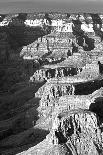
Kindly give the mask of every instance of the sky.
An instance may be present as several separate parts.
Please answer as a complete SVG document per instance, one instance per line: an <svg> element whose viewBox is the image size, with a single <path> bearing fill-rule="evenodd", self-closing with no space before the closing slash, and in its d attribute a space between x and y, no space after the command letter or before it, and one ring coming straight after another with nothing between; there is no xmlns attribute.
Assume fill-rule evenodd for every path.
<svg viewBox="0 0 103 155"><path fill-rule="evenodd" d="M0 13L13 13L24 12L28 12L45 11L52 11L69 12L101 12L99 13L103 12L103 0L0 0Z"/></svg>
<svg viewBox="0 0 103 155"><path fill-rule="evenodd" d="M13 2L17 1L15 2L20 1L18 2L23 1L33 1L31 2L36 1L59 1L57 2L61 1L63 0L3 0L0 0L0 2ZM84 1L84 2L87 0L64 0L63 1L67 1L65 2L72 1ZM88 0L86 1L103 1L101 0Z"/></svg>
<svg viewBox="0 0 103 155"><path fill-rule="evenodd" d="M52 2L50 1L55 2L85 2L83 3L88 2L102 2L103 0L0 0L0 2L5 2L3 3L12 2L22 2L20 1L24 2L27 1L25 2L29 1L27 2L33 2L37 1L42 2L42 1L47 2Z"/></svg>

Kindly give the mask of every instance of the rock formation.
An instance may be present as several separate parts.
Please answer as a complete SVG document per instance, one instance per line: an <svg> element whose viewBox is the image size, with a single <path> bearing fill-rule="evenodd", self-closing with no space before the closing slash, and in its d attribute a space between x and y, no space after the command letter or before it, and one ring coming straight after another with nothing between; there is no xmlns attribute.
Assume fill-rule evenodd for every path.
<svg viewBox="0 0 103 155"><path fill-rule="evenodd" d="M34 15L36 16L32 19L29 19L25 20L25 24L31 26L31 27L35 27L38 26L43 27L44 22L46 26L50 26L51 28L51 33L47 34L47 35L37 39L39 40L29 45L24 47L21 53L25 53L26 51L29 55L30 53L34 59L37 58L37 54L42 51L42 55L39 55L38 58L43 56L46 53L48 53L49 57L55 57L59 52L59 57L57 55L57 58L63 57L68 57L68 56L78 52L78 48L79 46L83 48L84 51L90 51L95 49L96 47L96 41L99 40L101 41L102 35L99 35L103 33L102 30L102 24L101 26L102 21L102 17L100 14L92 16L94 15L90 14L75 14L71 15L71 13L68 18L67 14L65 14L62 16L58 14L60 13L54 14L56 13L52 14L48 13L48 18L43 15ZM94 16L98 16L98 18L96 17L98 19L96 23L94 22ZM98 27L100 28L95 28ZM28 52L29 49L29 54ZM99 20L99 24L98 22ZM56 55L55 53L56 51Z"/></svg>
<svg viewBox="0 0 103 155"><path fill-rule="evenodd" d="M78 13L80 14L56 13L35 13L33 14L18 14L14 16L8 16L9 21L5 23L6 17L2 17L0 24L1 28L5 28L8 34L11 33L14 37L19 30L15 31L17 27L20 27L21 34L18 33L17 37L18 43L22 49L20 53L20 57L23 57L24 61L32 60L30 74L29 87L24 89L20 91L25 93L25 89L27 89L25 95L22 92L20 96L25 96L26 104L19 108L13 111L13 109L9 112L17 113L17 117L9 120L1 121L1 128L6 129L12 128L14 122L15 127L15 119L19 123L17 118L21 111L25 112L25 123L29 118L30 114L34 112L33 116L35 119L32 123L33 128L21 134L14 135L1 141L2 150L2 154L13 154L17 153L14 148L13 149L3 150L8 146L7 144L15 146L17 141L18 148L28 144L23 141L35 141L35 146L30 148L26 151L19 153L22 155L30 154L39 155L52 155L59 154L92 155L103 154L103 113L102 109L103 103L103 78L101 70L102 66L103 48L103 42L102 44L103 37L102 18L101 14L92 14L90 13L86 14ZM19 102L19 107L24 102L17 97L18 92L13 93ZM38 130L43 130L49 132L43 135ZM29 112L25 109L32 107ZM22 44L20 39L21 37L24 42ZM11 99L7 105L11 105ZM101 66L97 65L99 60ZM33 100L28 101L32 96ZM35 100L34 97L39 99ZM41 137L45 138L44 141ZM15 104L18 104L17 100ZM28 34L30 35L23 35Z"/></svg>
<svg viewBox="0 0 103 155"><path fill-rule="evenodd" d="M34 81L39 81L48 80L46 79L61 77L72 76L76 75L82 71L82 68L75 68L67 67L63 67L53 68L55 69L50 68L50 65L49 68L44 68L37 70L31 78L32 83Z"/></svg>
<svg viewBox="0 0 103 155"><path fill-rule="evenodd" d="M70 146L71 146L73 152L77 154L86 154L87 151L89 155L93 153L93 154L97 154L97 152L95 146L96 144L101 150L101 143L102 139L100 131L98 124L98 120L95 114L91 112L84 110L72 110L69 112L65 112L58 115L55 120L53 126L53 141L55 145L57 145L63 143L63 142ZM92 142L95 141L95 143Z"/></svg>

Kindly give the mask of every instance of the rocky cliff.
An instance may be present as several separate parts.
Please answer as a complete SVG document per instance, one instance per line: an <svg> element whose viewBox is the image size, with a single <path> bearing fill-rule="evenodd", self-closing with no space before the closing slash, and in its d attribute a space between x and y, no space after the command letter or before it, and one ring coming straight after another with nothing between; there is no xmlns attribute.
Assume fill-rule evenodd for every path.
<svg viewBox="0 0 103 155"><path fill-rule="evenodd" d="M29 26L34 27L38 26L43 27L43 23L44 24L47 26L49 25L51 28L51 32L45 36L42 36L44 37L37 39L39 40L35 42L26 47L26 46L23 48L22 53L26 52L25 51L33 57L36 58L43 57L43 59L46 54L46 56L51 55L48 57L54 57L54 53L56 52L56 55L59 54L59 57L57 56L58 58L61 57L60 55L66 57L73 54L73 53L78 52L78 48L79 46L83 48L84 51L90 51L94 49L97 42L99 42L100 43L102 39L102 15L100 14L94 14L96 15L90 14L70 14L69 16L66 14L62 15L58 13L56 14L50 14L50 12L46 18L44 15L36 15L35 17L31 17L34 19L27 19L26 23L25 24ZM40 53L39 57L38 57L38 53L41 51L42 51L42 56ZM97 20L97 22L95 22L93 21ZM29 53L27 52L29 49ZM52 54L50 52L51 50ZM98 30L98 34L97 32Z"/></svg>
<svg viewBox="0 0 103 155"><path fill-rule="evenodd" d="M11 87L11 83L10 81L9 92L0 96L1 105L0 103L0 138L1 154L19 154L23 155L28 154L46 155L51 154L51 155L58 154L75 154L92 155L103 154L103 113L102 109L103 103L103 76L100 72L100 67L97 60L99 60L102 69L103 53L103 32L102 24L103 16L102 14L80 13L76 14L62 13L43 13L23 14L19 14L0 16L0 22L1 38L0 46L3 56L6 54L8 61L6 62L8 74L5 74L16 84ZM17 76L19 71L22 79L18 79L18 84L15 75L12 71L13 64ZM4 61L1 65L5 65ZM24 79L24 73L26 77ZM24 67L26 71L24 72Z"/></svg>

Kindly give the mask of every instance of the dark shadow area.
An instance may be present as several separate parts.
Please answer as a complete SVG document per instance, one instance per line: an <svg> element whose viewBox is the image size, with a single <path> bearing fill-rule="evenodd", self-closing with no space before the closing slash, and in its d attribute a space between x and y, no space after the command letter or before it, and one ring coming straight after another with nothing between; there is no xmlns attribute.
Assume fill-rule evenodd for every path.
<svg viewBox="0 0 103 155"><path fill-rule="evenodd" d="M92 102L89 108L89 110L95 113L96 113L99 118L100 122L100 124L103 123L103 97L99 97L95 99L93 104Z"/></svg>
<svg viewBox="0 0 103 155"><path fill-rule="evenodd" d="M6 15L4 14L0 14L0 22L2 22Z"/></svg>
<svg viewBox="0 0 103 155"><path fill-rule="evenodd" d="M103 80L96 80L92 81L83 83L75 84L75 95L87 95L92 93L98 89L101 89L99 88L103 87Z"/></svg>
<svg viewBox="0 0 103 155"><path fill-rule="evenodd" d="M13 134L13 130L12 129L8 129L8 130L0 132L0 140L4 139L9 136Z"/></svg>
<svg viewBox="0 0 103 155"><path fill-rule="evenodd" d="M102 25L102 21L98 14L94 14L93 13L89 14L91 15L93 22L93 29L95 32L96 36L98 36L102 39L100 40L103 41L103 32L101 31Z"/></svg>
<svg viewBox="0 0 103 155"><path fill-rule="evenodd" d="M5 142L3 145L2 143L1 150L0 152L3 154L7 155L7 154L11 155L14 154L19 153L28 149L31 147L35 146L36 145L42 141L46 138L47 134L49 134L49 131L44 130L40 129L37 128L36 130L35 128L31 131L33 132L31 132L26 135L25 134L21 142L20 143L19 145L19 138L18 140L16 139L15 138L15 143L12 142L14 141L10 141L11 144L5 145ZM17 144L16 142L17 140Z"/></svg>
<svg viewBox="0 0 103 155"><path fill-rule="evenodd" d="M72 26L73 31L73 35L75 35L77 42L78 45L82 47L83 47L84 51L89 51L93 50L95 46L94 45L94 39L88 37L81 28L81 24L82 24L80 20L78 19L76 20L72 20L74 25L75 26ZM84 39L85 41L86 44L84 46Z"/></svg>
<svg viewBox="0 0 103 155"><path fill-rule="evenodd" d="M3 139L14 135L29 129L30 128L35 125L36 122L39 118L37 108L39 107L39 103L40 99L39 98L35 98L35 92L44 84L43 82L39 84L30 84L23 89L20 90L11 95L5 97L5 96L0 98L2 104L0 104L1 109L0 116L0 139Z"/></svg>
<svg viewBox="0 0 103 155"><path fill-rule="evenodd" d="M14 109L19 107L25 105L25 103L29 101L31 99L35 97L35 94L38 89L44 84L46 83L44 82L43 82L39 84L33 84L32 86L32 84L29 86L27 86L23 89L16 92L15 93L5 97L4 95L4 97L0 97L0 104L1 102L0 107L1 107L0 114L3 114L5 111L6 109L6 111Z"/></svg>
<svg viewBox="0 0 103 155"><path fill-rule="evenodd" d="M0 27L0 92L5 92L9 90L11 86L22 81L28 81L30 77L34 72L36 69L37 65L32 61L26 61L21 58L20 57L20 51L21 51L23 46L27 46L27 45L32 43L40 37L42 37L51 32L51 27L45 25L42 27L34 27L26 26L24 23L27 18L27 13L19 13L18 16L14 16L10 17L11 19L11 20L7 26L4 26ZM45 16L45 17L49 22L50 23L51 23L51 19L49 17L47 13ZM3 15L0 17L2 21L4 18L8 16L9 15Z"/></svg>

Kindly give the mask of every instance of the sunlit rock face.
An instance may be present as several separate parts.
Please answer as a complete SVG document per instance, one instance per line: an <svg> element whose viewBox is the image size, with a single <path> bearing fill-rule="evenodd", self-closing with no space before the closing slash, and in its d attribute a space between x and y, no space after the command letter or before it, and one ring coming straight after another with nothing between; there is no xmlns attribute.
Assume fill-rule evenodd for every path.
<svg viewBox="0 0 103 155"><path fill-rule="evenodd" d="M46 66L43 67L36 71L32 77L29 79L33 82L34 81L41 81L46 80L52 78L67 77L71 76L78 75L80 74L82 77L83 79L83 75L85 78L92 78L90 79L97 77L99 73L99 66L95 64L86 64L85 68L84 66L83 68L81 64L81 66L76 65L78 66L76 67L75 68L75 64L73 68L71 63L71 66L67 67L68 63L68 62L67 60L67 65L64 63L65 64L63 68L63 65L59 63L57 64L59 65L48 65L46 69ZM89 73L91 74L90 77L88 77ZM75 59L75 56L72 58ZM94 72L93 74L91 73Z"/></svg>
<svg viewBox="0 0 103 155"><path fill-rule="evenodd" d="M44 85L36 92L35 96L41 98L40 104L38 109L40 113L44 114L45 115L49 112L51 111L53 118L55 118L55 116L61 112L68 111L75 109L88 109L89 111L89 107L91 110L91 106L93 111L93 107L95 111L96 110L96 106L97 108L99 102L98 103L95 100L97 98L98 98L98 102L99 100L99 98L103 96L103 92L102 88L99 89L95 91L91 94L85 95L70 95L62 94L62 96L56 97L54 96L50 97L49 101L44 103L43 104L43 98L42 98L45 91L46 84ZM96 104L94 104L95 102L96 102ZM46 103L47 103L48 104L44 104ZM102 107L102 102L101 105ZM48 84L47 85L48 87ZM51 92L52 94L52 91Z"/></svg>
<svg viewBox="0 0 103 155"><path fill-rule="evenodd" d="M31 55L33 58L34 59L38 59L40 58L45 59L49 59L50 57L51 61L55 61L60 59L64 57L65 58L71 55L78 50L78 46L77 48L75 44L72 48L72 41L75 39L70 39L68 35L68 37L63 36L62 38L60 34L56 33L52 32L54 33L51 33L43 37L39 38L34 43L27 45L29 46L24 46L20 54L22 57L22 55L24 56L28 55L27 56ZM26 57L23 58L26 59ZM52 60L53 59L55 60Z"/></svg>
<svg viewBox="0 0 103 155"><path fill-rule="evenodd" d="M20 24L20 25L24 23L26 19L27 13L18 13L16 14L6 14L8 15L1 14L0 17L1 21L0 19L0 25L1 27L5 26L6 27L10 25L11 24L16 24L14 25L19 24Z"/></svg>
<svg viewBox="0 0 103 155"><path fill-rule="evenodd" d="M64 106L67 105L67 110L77 109L81 108L79 109L89 109L89 107L91 103L91 101L89 97L84 95L85 96L81 95L81 96L76 95L78 96L74 95L75 96L70 95L66 95L61 97L60 98L58 102L58 105L56 105L62 107L64 104Z"/></svg>
<svg viewBox="0 0 103 155"><path fill-rule="evenodd" d="M76 75L82 71L82 68L78 68L64 67L57 67L59 68L55 68L53 69L51 68L47 69L49 68L45 69L47 68L41 69L36 71L32 77L32 81L39 81L46 80L52 78L64 77L68 76L72 76Z"/></svg>
<svg viewBox="0 0 103 155"><path fill-rule="evenodd" d="M103 106L102 101L103 101L102 94L102 89L101 87L98 91L94 91L92 94L86 95L65 95L58 98L58 100L54 100L54 102L52 106L54 106L54 108L52 108L52 117L53 121L54 119L59 113L68 112L72 110L81 109L87 109L91 111L96 113L99 117L99 120L102 120L102 108L100 109L98 108ZM42 108L43 107L39 108L42 109ZM48 109L47 106L46 108Z"/></svg>
<svg viewBox="0 0 103 155"><path fill-rule="evenodd" d="M45 65L41 67L40 68L40 69L35 72L33 76L31 76L30 81L41 81L46 80L52 78L66 77L70 76L79 75L83 77L81 78L88 78L86 79L90 78L92 79L97 77L99 73L99 67L97 63L95 62L94 64L90 64L89 59L90 58L87 58L85 59L86 56L84 56L82 58L82 54L78 53L76 54L77 53L73 54L74 55L67 58L67 59L63 61L56 64L51 64ZM85 55L85 53L83 54ZM93 75L92 73L93 71ZM85 65L87 66L84 66Z"/></svg>
<svg viewBox="0 0 103 155"><path fill-rule="evenodd" d="M50 82L49 81L37 91L35 95L36 97L40 97L41 98L40 102L40 106L45 109L47 107L51 106L55 106L55 101L59 99L61 96L68 95L74 95L75 93L75 84L68 82L67 83L65 82L63 83L62 81L54 80ZM79 94L79 91L78 92Z"/></svg>
<svg viewBox="0 0 103 155"><path fill-rule="evenodd" d="M47 40L45 38L45 42L44 39L42 43L42 38L40 39L37 40L39 41L34 41L36 42L29 44L31 45L25 46L24 46L20 54L21 56L24 55L24 59L26 59L26 56L30 56L34 58L35 56L36 60L38 57L39 59L41 55L41 57L46 53L48 53L48 50L46 44Z"/></svg>
<svg viewBox="0 0 103 155"><path fill-rule="evenodd" d="M74 86L72 84L68 83L59 83L58 85L58 83L54 81L50 82L48 81L45 85L40 88L39 89L35 94L35 98L36 97L42 98L41 99L39 103L39 107L38 109L39 113L43 113L41 114L45 116L49 113L48 112L52 111L57 104L58 100L61 96L68 95L73 95L75 90Z"/></svg>
<svg viewBox="0 0 103 155"><path fill-rule="evenodd" d="M73 95L74 93L74 88L72 84L71 86L68 82L68 84L64 84L60 83L62 84L47 84L47 85L44 90L43 94L40 101L40 105L45 108L46 107L47 107L53 104L54 103L54 99L56 99L61 96L69 94L67 95Z"/></svg>
<svg viewBox="0 0 103 155"><path fill-rule="evenodd" d="M7 26L12 20L9 16L4 18L1 18L3 20L0 22L0 26ZM2 16L1 16L2 17Z"/></svg>
<svg viewBox="0 0 103 155"><path fill-rule="evenodd" d="M103 87L99 88L101 89L98 89L91 94L92 98L94 99L98 97L103 97Z"/></svg>
<svg viewBox="0 0 103 155"><path fill-rule="evenodd" d="M71 146L74 152L80 154L86 154L87 151L88 153L88 155L91 155L91 153L97 154L97 152L94 144L93 141L95 141L98 146L98 148L101 142L101 135L98 124L98 120L95 114L91 112L84 110L74 110L76 111L66 112L62 113L57 116L54 121L54 123L52 129L52 142L56 145L63 143L67 143L65 144ZM74 150L72 146L75 146L75 148ZM84 148L85 146L85 150Z"/></svg>
<svg viewBox="0 0 103 155"><path fill-rule="evenodd" d="M99 96L98 92L93 92L96 90L100 88L101 88L101 82L102 82L101 80L99 84L98 81L99 80L91 81L86 80L88 81L86 82L80 81L80 79L77 79L77 82L75 78L74 82L72 78L65 79L61 78L62 79L51 79L47 81L45 85L44 85L35 93L35 97L37 97L41 98L40 103L39 101L39 106L38 110L40 114L41 114L45 117L46 117L51 113L52 115L52 112L55 118L56 113L63 112L61 111L66 111L74 109L89 109L90 106L94 101L96 97L100 97ZM102 89L98 90L98 91L102 93ZM81 96L79 98L79 95L83 95ZM82 90L85 89L85 92ZM88 95L91 94L90 96ZM67 79L67 83L66 81Z"/></svg>
<svg viewBox="0 0 103 155"><path fill-rule="evenodd" d="M60 95L59 94L62 94L62 90L61 87L63 86L65 89L64 93L65 91L68 95L69 91L68 87L71 85L74 87L74 94L79 95L83 94L82 95L84 94L82 93L86 94L90 94L94 92L92 91L97 91L95 90L100 89L103 83L103 82L102 78L101 80L95 79L97 80L93 79L92 80L90 79L83 79L77 76L78 77L74 77L70 76L72 77L68 77L54 78L48 79L46 84L40 88L39 88L37 92L35 93L36 97L40 97L40 99L47 88L50 92L49 88L53 86L55 90L56 94L58 94L57 96L62 96ZM83 92L83 89L85 89L85 92ZM53 95L55 96L57 95ZM55 89L56 88L58 89Z"/></svg>
<svg viewBox="0 0 103 155"><path fill-rule="evenodd" d="M26 55L29 56L31 55L33 58L34 59L42 58L43 59L48 56L51 57L55 58L58 52L59 52L59 57L57 56L58 59L62 57L61 56L65 58L75 53L79 52L78 47L82 47L84 51L89 51L94 50L96 46L95 44L95 40L97 40L97 36L100 40L100 42L101 42L103 34L102 29L102 15L100 14L74 14L68 14L50 13L46 13L48 14L42 13L44 14L40 14L28 15L26 20L25 21L25 25L31 27L40 27L44 29L49 28L50 30L50 32L46 35L41 38L38 38L38 42L37 40L33 43L27 46L24 46L22 50L21 54L25 55L24 58L25 59L27 58ZM56 51L56 55L55 53Z"/></svg>
<svg viewBox="0 0 103 155"><path fill-rule="evenodd" d="M43 113L41 114L48 116L48 110L49 112L49 116L51 113L52 119L53 120L54 120L58 114L71 111L71 110L82 109L88 109L88 111L90 106L92 102L92 101L90 97L91 96L85 95L80 95L82 96L76 95L66 95L59 97L60 98L54 100L53 104L49 104L49 106L44 108L45 107L40 107L37 109L41 112ZM55 121L52 121L52 125L53 123Z"/></svg>

